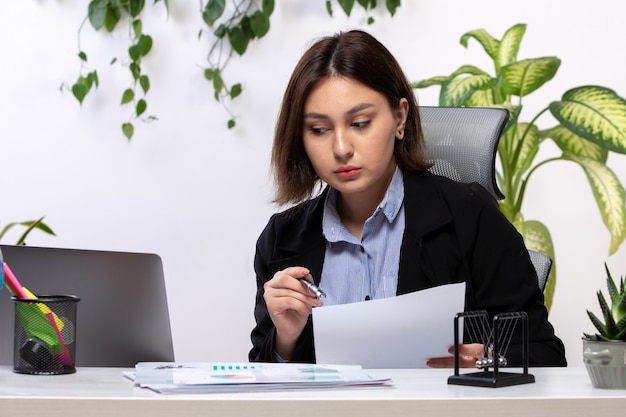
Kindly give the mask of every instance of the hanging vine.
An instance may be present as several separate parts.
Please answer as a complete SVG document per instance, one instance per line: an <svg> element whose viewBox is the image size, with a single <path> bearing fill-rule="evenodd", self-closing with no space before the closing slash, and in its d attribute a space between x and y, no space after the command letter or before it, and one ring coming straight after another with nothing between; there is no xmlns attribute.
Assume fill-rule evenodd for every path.
<svg viewBox="0 0 626 417"><path fill-rule="evenodd" d="M97 31L103 29L110 33L117 29L119 22L127 22L130 44L123 59L112 58L111 65L119 62L128 69L130 76L130 83L122 92L120 101L121 105L132 109L129 118L121 124L121 129L125 137L129 140L133 137L135 130L135 120L152 121L158 118L153 115L145 115L149 105L146 96L151 87L149 75L143 71L142 61L151 51L153 44L152 36L144 32L141 16L145 6L145 0L91 0L88 6L87 15L78 30L78 57L80 61L79 76L71 87L72 94L81 105L89 93L100 86L97 70L90 67L87 54L81 46L81 35L87 22ZM226 67L234 55L242 56L246 51L250 43L265 36L270 31L270 20L275 4L275 0L232 0L227 4L227 0L200 0L200 12L205 26L199 32L199 38L207 36L211 37L212 41L207 57L207 64L203 69L205 79L212 84L214 98L223 105L229 117L227 124L228 128L233 128L236 124L236 119L228 107L228 103L240 95L243 89L241 82L225 82ZM329 16L333 17L333 3L337 3L346 15L350 16L356 4L366 11L368 24L375 23L371 12L377 7L377 0L325 0L326 9ZM401 4L401 0L385 0L386 10L393 16ZM169 10L168 0L154 0L153 6L161 3Z"/></svg>

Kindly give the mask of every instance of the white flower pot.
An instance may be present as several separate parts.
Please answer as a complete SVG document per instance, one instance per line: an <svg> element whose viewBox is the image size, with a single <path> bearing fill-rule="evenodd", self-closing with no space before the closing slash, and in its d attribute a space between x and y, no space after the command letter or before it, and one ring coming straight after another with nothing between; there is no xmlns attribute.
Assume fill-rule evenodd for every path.
<svg viewBox="0 0 626 417"><path fill-rule="evenodd" d="M610 389L626 389L626 342L622 341L597 341L583 338L583 360L593 386L597 388Z"/></svg>

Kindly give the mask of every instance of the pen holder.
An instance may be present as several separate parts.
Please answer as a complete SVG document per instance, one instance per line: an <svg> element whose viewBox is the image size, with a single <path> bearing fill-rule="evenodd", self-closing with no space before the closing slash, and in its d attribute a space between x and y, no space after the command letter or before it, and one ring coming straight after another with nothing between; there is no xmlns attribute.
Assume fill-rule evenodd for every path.
<svg viewBox="0 0 626 417"><path fill-rule="evenodd" d="M26 299L11 297L15 304L14 361L14 372L23 374L48 375L68 374L76 372L75 363L77 303L81 300L77 297L72 295L40 295L35 299Z"/></svg>

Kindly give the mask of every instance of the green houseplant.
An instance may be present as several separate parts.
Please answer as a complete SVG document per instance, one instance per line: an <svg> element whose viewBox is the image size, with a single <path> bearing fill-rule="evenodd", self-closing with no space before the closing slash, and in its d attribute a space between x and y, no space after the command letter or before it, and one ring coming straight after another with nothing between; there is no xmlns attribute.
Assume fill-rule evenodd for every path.
<svg viewBox="0 0 626 417"><path fill-rule="evenodd" d="M81 34L86 22L97 31L103 29L110 33L122 26L128 32L130 44L123 54L111 60L111 65L118 63L129 69L130 80L127 87L122 90L120 104L131 109L130 116L121 126L123 134L129 140L133 137L135 130L135 120L152 121L158 118L154 115L147 115L148 105L147 95L152 86L150 75L144 70L143 61L153 48L153 37L145 30L142 17L146 8L146 0L90 0L87 7L87 14L78 31L78 57L80 61L79 76L70 88L73 95L81 105L88 94L100 86L97 70L89 65L87 50L81 45ZM229 109L227 102L233 100L243 92L243 85L239 82L229 82L226 69L232 58L243 55L253 41L263 38L270 31L270 18L275 8L275 0L200 0L198 11L204 24L199 30L197 38L209 38L210 46L206 56L206 62L203 66L204 77L212 86L214 99L221 103L229 116L227 126L232 129L236 123L236 118ZM356 6L360 7L366 12L368 25L374 22L371 12L378 7L377 0L324 0L327 14L333 18L335 2L348 17ZM384 7L393 16L401 4L401 0L384 0ZM162 5L169 11L169 0L155 0L150 4L155 7Z"/></svg>
<svg viewBox="0 0 626 417"><path fill-rule="evenodd" d="M598 388L605 388L626 389L626 289L623 276L617 286L605 262L606 275L606 282L609 298L608 303L601 290L597 292L597 296L603 319L598 318L592 311L586 311L597 332L593 334L583 333L583 359L593 385Z"/></svg>
<svg viewBox="0 0 626 417"><path fill-rule="evenodd" d="M500 203L501 210L522 234L528 248L551 255L556 267L556 260L550 231L541 221L524 218L522 211L522 204L530 178L541 167L551 162L568 161L578 164L585 172L604 223L611 234L609 254L615 253L626 237L626 195L623 186L606 163L609 152L626 153L626 101L613 90L600 86L587 85L573 88L565 92L561 98L548 103L546 107L527 122L522 121L523 98L536 91L555 76L562 61L553 56L518 60L518 51L526 29L526 24L516 24L507 30L499 41L483 29L473 30L462 35L460 42L466 48L470 39L475 39L494 62L493 74L471 65L463 65L449 76L439 76L413 82L415 90L440 85L439 106L498 107L509 109L510 119L505 128L498 149L499 168L497 172L498 184L506 197ZM536 161L540 145L551 139L562 152L560 156ZM556 282L556 268L553 266L545 293L546 306L550 309ZM548 127L540 128L537 122L550 114L553 119Z"/></svg>
<svg viewBox="0 0 626 417"><path fill-rule="evenodd" d="M0 241L4 238L7 232L17 226L21 226L25 228L25 229L16 241L15 245L25 245L25 239L32 231L36 229L50 235L55 236L54 232L47 224L43 222L44 217L38 218L40 219L20 222L12 222L5 225L0 231Z"/></svg>

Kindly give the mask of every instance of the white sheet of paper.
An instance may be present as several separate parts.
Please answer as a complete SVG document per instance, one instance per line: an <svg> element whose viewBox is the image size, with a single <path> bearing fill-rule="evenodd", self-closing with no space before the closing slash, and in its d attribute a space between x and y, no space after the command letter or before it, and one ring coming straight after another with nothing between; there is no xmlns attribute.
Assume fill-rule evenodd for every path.
<svg viewBox="0 0 626 417"><path fill-rule="evenodd" d="M425 368L427 358L451 356L447 349L454 344L454 318L457 313L464 311L465 283L445 285L390 298L317 308L313 309L313 319L316 357L317 363L359 365L368 369L416 368Z"/></svg>

